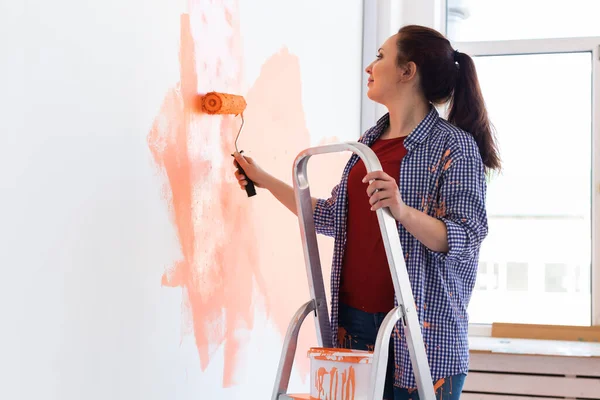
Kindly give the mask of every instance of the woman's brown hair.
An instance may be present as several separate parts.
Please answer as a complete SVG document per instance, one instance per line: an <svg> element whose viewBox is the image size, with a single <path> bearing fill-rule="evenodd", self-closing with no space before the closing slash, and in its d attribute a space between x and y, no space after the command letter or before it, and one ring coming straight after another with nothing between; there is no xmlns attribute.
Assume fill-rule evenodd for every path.
<svg viewBox="0 0 600 400"><path fill-rule="evenodd" d="M472 135L477 143L484 165L489 170L499 170L501 165L492 124L490 123L478 79L474 62L469 55L454 50L448 40L440 33L430 28L416 25L409 25L400 29L397 42L398 50L398 66L411 61L415 63L419 72L422 89L427 100L434 104L442 104L449 101L449 107L448 121Z"/></svg>

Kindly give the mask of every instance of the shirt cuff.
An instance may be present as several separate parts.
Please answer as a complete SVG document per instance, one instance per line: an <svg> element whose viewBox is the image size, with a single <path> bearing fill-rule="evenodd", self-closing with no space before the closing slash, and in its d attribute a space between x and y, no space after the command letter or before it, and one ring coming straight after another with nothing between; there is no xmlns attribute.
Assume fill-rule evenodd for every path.
<svg viewBox="0 0 600 400"><path fill-rule="evenodd" d="M460 259L466 248L467 239L467 235L464 227L455 222L445 218L440 218L441 221L445 223L447 229L448 251L447 253L429 250L433 256L443 261L456 261Z"/></svg>
<svg viewBox="0 0 600 400"><path fill-rule="evenodd" d="M316 202L314 213L314 217L315 221L322 221L324 220L326 216L324 214L325 211L327 206L326 201L325 199L318 198Z"/></svg>
<svg viewBox="0 0 600 400"><path fill-rule="evenodd" d="M453 221L445 219L441 219L445 222L447 229L447 233L449 250L445 257L448 259L454 259L458 260L465 251L467 246L467 234L464 227L457 223Z"/></svg>
<svg viewBox="0 0 600 400"><path fill-rule="evenodd" d="M334 220L332 215L331 204L324 199L317 199L317 200L313 214L313 219L315 226L316 234L320 234L333 237L335 232L334 229Z"/></svg>

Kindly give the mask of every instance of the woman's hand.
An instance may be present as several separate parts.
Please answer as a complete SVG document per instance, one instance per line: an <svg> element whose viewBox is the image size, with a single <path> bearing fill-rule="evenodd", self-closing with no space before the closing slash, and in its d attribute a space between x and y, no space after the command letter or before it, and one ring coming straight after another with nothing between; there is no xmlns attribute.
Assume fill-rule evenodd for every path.
<svg viewBox="0 0 600 400"><path fill-rule="evenodd" d="M258 164L251 158L246 156L243 156L237 152L234 155L234 159L233 163L236 168L235 174L241 189L245 190L245 187L248 183L246 177L254 182L255 186L263 188L265 187L270 177L270 175L260 168ZM244 174L237 170L238 164L244 170Z"/></svg>
<svg viewBox="0 0 600 400"><path fill-rule="evenodd" d="M396 180L389 175L382 171L376 171L367 174L363 179L363 183L371 182L370 183L367 188L367 193L369 197L369 202L372 206L370 210L374 211L383 207L388 207L393 217L398 221L402 221L407 211L407 206L402 200Z"/></svg>

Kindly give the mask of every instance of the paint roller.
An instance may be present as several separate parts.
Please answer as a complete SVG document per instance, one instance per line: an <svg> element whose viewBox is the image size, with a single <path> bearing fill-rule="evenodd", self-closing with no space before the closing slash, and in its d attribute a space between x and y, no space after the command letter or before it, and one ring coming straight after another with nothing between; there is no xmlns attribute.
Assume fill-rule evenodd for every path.
<svg viewBox="0 0 600 400"><path fill-rule="evenodd" d="M201 108L203 112L210 114L232 114L241 116L242 122L235 141L235 148L238 153L243 153L243 150L239 151L237 147L237 142L244 125L243 111L245 110L247 104L243 96L215 92L211 92L201 97ZM245 188L248 197L256 196L256 192L254 184L246 175L244 171L236 161L238 171L246 177L247 184Z"/></svg>

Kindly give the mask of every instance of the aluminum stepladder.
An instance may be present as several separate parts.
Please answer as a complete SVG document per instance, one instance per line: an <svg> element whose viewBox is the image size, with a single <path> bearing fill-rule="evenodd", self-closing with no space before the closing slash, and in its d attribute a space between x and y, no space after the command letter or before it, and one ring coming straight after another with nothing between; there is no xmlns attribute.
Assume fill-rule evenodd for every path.
<svg viewBox="0 0 600 400"><path fill-rule="evenodd" d="M301 325L309 313L314 312L318 346L328 348L332 347L332 338L325 290L314 221L312 203L307 174L308 159L314 155L350 151L359 156L365 164L367 172L381 171L382 167L375 153L366 145L356 142L347 142L309 148L299 153L295 160L293 170L293 181L299 224L303 247L311 300L300 307L291 320L284 341L272 396L272 400L289 400L293 399L287 392ZM395 324L402 319L403 325L420 399L425 400L435 400L434 389L413 295L401 247L396 221L387 208L381 208L376 211L397 300L399 305L388 313L379 330L374 349L373 362L368 393L368 400L382 400L388 357L389 343Z"/></svg>

